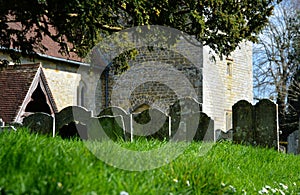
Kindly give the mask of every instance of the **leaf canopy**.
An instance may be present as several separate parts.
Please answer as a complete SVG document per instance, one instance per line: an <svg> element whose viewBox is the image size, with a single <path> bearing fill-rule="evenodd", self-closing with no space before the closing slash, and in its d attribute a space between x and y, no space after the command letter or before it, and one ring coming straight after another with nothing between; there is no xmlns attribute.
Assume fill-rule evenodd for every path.
<svg viewBox="0 0 300 195"><path fill-rule="evenodd" d="M41 42L42 37L46 35L60 44L61 51L65 53L73 51L82 57L99 41L111 33L136 26L145 25L160 25L172 27L184 32L190 35L194 35L200 42L211 47L219 56L228 55L236 48L241 41L246 40L254 41L256 36L266 24L269 16L272 14L274 4L281 0L165 0L63 0L65 1L57 0L0 0L0 46L5 47L13 47L21 50L26 53L33 51L43 52L47 49ZM68 42L72 43L72 45L66 43ZM18 25L10 25L14 23Z"/></svg>

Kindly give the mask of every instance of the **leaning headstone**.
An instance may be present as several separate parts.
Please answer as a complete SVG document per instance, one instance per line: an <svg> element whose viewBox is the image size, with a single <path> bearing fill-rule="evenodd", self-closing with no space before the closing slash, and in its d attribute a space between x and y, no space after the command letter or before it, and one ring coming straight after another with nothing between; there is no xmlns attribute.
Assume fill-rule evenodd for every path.
<svg viewBox="0 0 300 195"><path fill-rule="evenodd" d="M255 145L254 134L254 122L253 113L254 113L252 104L244 100L241 100L236 103L232 108L233 112L233 119L232 117L233 125L233 142L238 143L242 143L248 145Z"/></svg>
<svg viewBox="0 0 300 195"><path fill-rule="evenodd" d="M288 136L288 141L287 139L288 143L287 148L287 153L298 154L299 140L299 130L297 130L295 131Z"/></svg>
<svg viewBox="0 0 300 195"><path fill-rule="evenodd" d="M91 112L82 107L76 106L69 106L60 111L59 113L55 114L55 131L60 135L63 137L68 138L79 135L81 138L85 139L87 136L86 127L84 127L88 122L91 116Z"/></svg>
<svg viewBox="0 0 300 195"><path fill-rule="evenodd" d="M171 140L176 141L192 141L194 138L198 129L200 114L201 109L201 105L196 101L192 98L187 97L178 100L172 105L170 107L169 111L169 115L171 118Z"/></svg>
<svg viewBox="0 0 300 195"><path fill-rule="evenodd" d="M278 149L279 143L279 137L277 111L277 105L271 101L267 99L263 99L258 102L255 106L255 138L256 144L265 147Z"/></svg>
<svg viewBox="0 0 300 195"><path fill-rule="evenodd" d="M206 114L202 112L199 112L199 122L197 130L195 135L193 139L195 141L214 141L214 121Z"/></svg>
<svg viewBox="0 0 300 195"><path fill-rule="evenodd" d="M93 141L100 141L109 140L116 141L124 138L125 130L124 132L125 127L124 126L123 117L119 115L120 116L110 116L92 117L87 125L88 131L88 140Z"/></svg>
<svg viewBox="0 0 300 195"><path fill-rule="evenodd" d="M153 108L142 111L141 113L135 113L131 114L131 122L132 132L134 136L134 139L138 137L142 137L158 139L160 140L169 139L171 132L170 124L169 119L170 121L169 116L168 116L159 110L154 108Z"/></svg>
<svg viewBox="0 0 300 195"><path fill-rule="evenodd" d="M50 115L46 113L35 113L24 118L23 121L23 125L27 127L33 132L37 133L44 134L52 135L53 131L53 117Z"/></svg>
<svg viewBox="0 0 300 195"><path fill-rule="evenodd" d="M130 116L123 108L115 106L111 106L111 107L106 108L102 110L98 116L98 117L105 116L122 116L122 120L123 120L125 127L124 125L125 135L125 140L128 141L132 139L131 136L131 129L130 120ZM122 126L122 124L117 124L120 126ZM117 121L118 123L118 120Z"/></svg>

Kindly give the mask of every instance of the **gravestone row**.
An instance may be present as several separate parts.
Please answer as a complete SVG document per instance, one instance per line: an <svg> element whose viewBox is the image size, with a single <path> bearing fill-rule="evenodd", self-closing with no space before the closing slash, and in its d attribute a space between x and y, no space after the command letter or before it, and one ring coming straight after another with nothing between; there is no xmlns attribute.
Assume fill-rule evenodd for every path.
<svg viewBox="0 0 300 195"><path fill-rule="evenodd" d="M118 126L123 122L122 116L114 116L92 117L91 112L86 110L85 108L75 106L71 106L67 107L55 115L55 117L45 113L35 113L23 119L23 125L29 127L32 132L44 134L50 134L55 135L57 134L64 138L70 138L75 136L79 136L83 139L103 139L108 138L116 141L119 137L123 138L123 130L125 129L124 125Z"/></svg>
<svg viewBox="0 0 300 195"><path fill-rule="evenodd" d="M145 110L139 113L134 113L130 114L120 107L109 107L101 111L101 113L96 117L92 117L90 112L84 108L75 106L68 107L57 113L54 117L44 113L36 113L23 119L23 124L29 127L34 132L38 132L44 134L60 135L64 138L68 138L77 135L84 139L103 139L108 138L114 140L121 138L128 141L136 139L140 137L153 138L161 140L186 141L202 141L200 140L214 141L213 121L204 113L200 112L201 108L200 104L191 98L185 98L177 101L172 105L170 107L169 114L166 114L157 109L153 108Z"/></svg>
<svg viewBox="0 0 300 195"><path fill-rule="evenodd" d="M113 140L122 139L131 141L140 137L153 138L162 140L164 139L178 141L214 141L214 129L213 120L201 111L201 107L199 103L190 98L185 98L177 101L170 106L168 114L162 112L153 108L137 113L130 114L120 107L109 107L105 109L96 117L92 117L90 112L84 108L75 106L65 108L53 117L47 114L41 113L37 113L29 116L24 119L23 124L30 127L31 131L47 134L58 134L65 138L71 137L78 134L82 139L92 139L100 140L108 138ZM236 143L241 143L256 146L260 146L272 148L278 148L278 142L279 138L277 120L277 106L269 100L262 100L254 106L246 101L243 100L236 103L233 107L233 130L226 132L216 130L216 134L223 139L229 139Z"/></svg>

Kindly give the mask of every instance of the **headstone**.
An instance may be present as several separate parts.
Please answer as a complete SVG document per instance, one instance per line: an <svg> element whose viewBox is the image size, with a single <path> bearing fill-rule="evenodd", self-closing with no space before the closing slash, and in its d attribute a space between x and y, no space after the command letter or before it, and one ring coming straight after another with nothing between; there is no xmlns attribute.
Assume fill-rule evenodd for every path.
<svg viewBox="0 0 300 195"><path fill-rule="evenodd" d="M0 127L0 133L5 131L9 131L7 132L12 131L17 131L17 128L13 126L9 125L10 126L6 126Z"/></svg>
<svg viewBox="0 0 300 195"><path fill-rule="evenodd" d="M124 132L125 127L124 126L123 118L120 114L119 116L110 116L92 117L87 125L88 131L88 140L93 141L100 141L109 140L116 141L122 139L124 139L124 135L125 131Z"/></svg>
<svg viewBox="0 0 300 195"><path fill-rule="evenodd" d="M295 131L288 136L288 141L287 139L288 143L287 148L287 153L298 154L299 140L299 130L297 130Z"/></svg>
<svg viewBox="0 0 300 195"><path fill-rule="evenodd" d="M233 112L233 116L232 120L233 122L233 142L238 143L242 143L248 145L255 145L254 134L254 120L253 115L254 113L252 104L244 100L241 100L236 103L232 108Z"/></svg>
<svg viewBox="0 0 300 195"><path fill-rule="evenodd" d="M215 140L218 141L222 139L221 136L222 129L221 131L221 129L217 129L216 131L215 129Z"/></svg>
<svg viewBox="0 0 300 195"><path fill-rule="evenodd" d="M195 141L209 141L213 142L214 140L214 121L206 114L202 112L199 112L199 122L197 130L195 135L193 139Z"/></svg>
<svg viewBox="0 0 300 195"><path fill-rule="evenodd" d="M79 135L84 140L87 136L86 127L85 127L89 120L91 116L91 112L82 107L76 106L69 106L60 111L59 113L55 114L55 131L60 135L65 138L68 138Z"/></svg>
<svg viewBox="0 0 300 195"><path fill-rule="evenodd" d="M0 118L0 134L3 130L5 125L4 121Z"/></svg>
<svg viewBox="0 0 300 195"><path fill-rule="evenodd" d="M218 141L224 140L228 141L232 141L233 139L233 130L231 129L225 132L219 129L217 130L216 131L217 136L216 134L217 138L215 139Z"/></svg>
<svg viewBox="0 0 300 195"><path fill-rule="evenodd" d="M172 105L170 107L169 111L169 115L171 118L171 140L176 141L192 141L197 133L199 122L200 117L201 105L196 101L192 98L187 97L178 100ZM198 138L200 135L202 133L199 133Z"/></svg>
<svg viewBox="0 0 300 195"><path fill-rule="evenodd" d="M122 120L124 124L125 136L125 140L129 141L130 139L131 141L131 129L130 120L130 116L123 108L114 106L112 106L107 108L106 108L102 110L98 116L98 117L105 116L122 116ZM117 125L121 126L124 125L120 123ZM119 122L118 119L117 122Z"/></svg>
<svg viewBox="0 0 300 195"><path fill-rule="evenodd" d="M53 117L50 115L46 113L35 113L28 116L23 119L23 125L27 127L33 132L37 133L44 134L52 135L53 129Z"/></svg>
<svg viewBox="0 0 300 195"><path fill-rule="evenodd" d="M0 128L5 126L5 123L2 119L1 117L0 119Z"/></svg>
<svg viewBox="0 0 300 195"><path fill-rule="evenodd" d="M131 114L131 118L132 132L134 136L134 138L141 137L152 138L161 140L168 139L171 133L171 131L169 119L170 121L169 116L165 114L159 110L154 108L153 108L142 111L141 113L135 113Z"/></svg>
<svg viewBox="0 0 300 195"><path fill-rule="evenodd" d="M255 138L256 144L265 147L278 149L279 143L279 137L277 113L277 105L271 101L267 99L263 99L265 100L260 100L255 106Z"/></svg>
<svg viewBox="0 0 300 195"><path fill-rule="evenodd" d="M286 153L286 147L282 145L279 145L279 147L278 151L282 153Z"/></svg>

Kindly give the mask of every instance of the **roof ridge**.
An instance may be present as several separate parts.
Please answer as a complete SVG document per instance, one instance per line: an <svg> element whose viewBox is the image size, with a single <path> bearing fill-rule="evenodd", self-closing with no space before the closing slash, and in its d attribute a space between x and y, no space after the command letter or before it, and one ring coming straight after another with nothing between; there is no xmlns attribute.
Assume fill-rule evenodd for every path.
<svg viewBox="0 0 300 195"><path fill-rule="evenodd" d="M31 70L36 71L41 65L41 63L35 63L33 64L28 64L12 65L8 65L7 67L0 69L0 72L10 71L9 72L17 70L24 70L33 69Z"/></svg>

